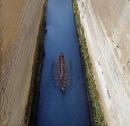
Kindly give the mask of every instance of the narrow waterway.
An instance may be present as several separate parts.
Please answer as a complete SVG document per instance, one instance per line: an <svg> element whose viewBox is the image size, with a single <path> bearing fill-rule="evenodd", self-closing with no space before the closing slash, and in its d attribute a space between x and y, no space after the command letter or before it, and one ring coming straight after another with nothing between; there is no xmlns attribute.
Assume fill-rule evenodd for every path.
<svg viewBox="0 0 130 126"><path fill-rule="evenodd" d="M42 71L41 75L40 88L40 92L38 108L37 117L37 126L91 126L90 123L90 117L87 98L84 84L83 73L81 65L81 62L79 49L75 23L72 4L72 0L48 0L48 3L46 13L46 29L44 45L45 45L45 54ZM57 79L57 66L58 58L61 53L64 55L65 63L65 75L67 87L65 93L66 94L63 94L59 86Z"/></svg>

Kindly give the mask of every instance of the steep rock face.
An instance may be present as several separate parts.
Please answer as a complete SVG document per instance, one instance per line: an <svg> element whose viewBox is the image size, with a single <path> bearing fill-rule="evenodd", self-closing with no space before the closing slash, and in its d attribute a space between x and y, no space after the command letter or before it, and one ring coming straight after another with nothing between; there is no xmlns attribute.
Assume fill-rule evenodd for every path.
<svg viewBox="0 0 130 126"><path fill-rule="evenodd" d="M0 125L3 126L22 126L24 125L24 121L26 108L30 86L30 82L31 78L33 61L34 57L34 54L36 46L36 42L39 29L39 26L42 14L42 9L45 1L43 0L0 0Z"/></svg>
<svg viewBox="0 0 130 126"><path fill-rule="evenodd" d="M130 124L130 68L130 1L128 0L99 0L101 1L93 0L78 0L78 4L82 26L85 32L85 36L87 41L87 44L92 61L94 68L95 74L95 78L97 81L97 88L100 94L101 102L102 100L103 109L108 125L113 126L129 126Z"/></svg>

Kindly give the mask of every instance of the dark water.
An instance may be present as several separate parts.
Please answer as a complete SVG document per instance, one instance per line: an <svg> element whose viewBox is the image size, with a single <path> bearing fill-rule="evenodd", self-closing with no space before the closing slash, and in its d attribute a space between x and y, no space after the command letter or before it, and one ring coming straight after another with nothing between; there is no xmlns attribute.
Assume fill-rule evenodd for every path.
<svg viewBox="0 0 130 126"><path fill-rule="evenodd" d="M47 32L45 36L45 55L40 85L40 93L38 110L37 115L37 126L90 126L90 116L88 108L88 103L86 95L84 86L83 73L81 67L81 62L79 50L75 24L72 6L72 1L70 0L48 0L48 5L46 15L47 13L46 26ZM56 68L55 66L57 57L59 56L62 51L64 53L67 69L67 77L68 81L67 82L68 86L65 95L62 94L55 78Z"/></svg>

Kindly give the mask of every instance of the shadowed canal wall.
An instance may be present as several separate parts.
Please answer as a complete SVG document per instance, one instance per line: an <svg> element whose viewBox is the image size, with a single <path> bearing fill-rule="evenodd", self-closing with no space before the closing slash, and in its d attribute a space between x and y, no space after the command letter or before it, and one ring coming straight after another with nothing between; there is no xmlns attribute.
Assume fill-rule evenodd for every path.
<svg viewBox="0 0 130 126"><path fill-rule="evenodd" d="M42 12L44 5L45 0L1 0L0 3L0 126L22 126L26 125L25 120L27 121L28 117L25 116L26 110L31 108L27 108L28 98L30 88L31 84L32 68L34 63L34 59L37 42L37 38L42 14Z"/></svg>

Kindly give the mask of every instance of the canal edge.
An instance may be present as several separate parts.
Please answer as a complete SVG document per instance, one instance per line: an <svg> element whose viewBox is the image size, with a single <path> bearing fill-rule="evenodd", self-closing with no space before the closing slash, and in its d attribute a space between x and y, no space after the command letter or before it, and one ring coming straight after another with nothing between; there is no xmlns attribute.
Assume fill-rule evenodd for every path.
<svg viewBox="0 0 130 126"><path fill-rule="evenodd" d="M84 68L83 70L85 78L85 84L87 91L89 104L91 117L91 122L93 126L107 126L104 116L101 104L100 103L100 99L99 94L96 88L96 81L94 77L93 68L91 61L91 59L89 55L86 39L85 37L83 28L81 24L80 19L78 5L76 0L73 0L73 8L75 19L77 31L77 34L79 42L80 51L82 62L83 68Z"/></svg>
<svg viewBox="0 0 130 126"><path fill-rule="evenodd" d="M30 126L35 126L36 124L36 116L38 100L39 92L40 75L41 71L42 64L44 55L45 55L44 52L44 34L43 34L45 30L46 23L45 20L46 18L45 13L46 15L47 0L45 0L44 4L43 2L43 7L42 11L41 18L39 25L39 29L38 33L36 46L34 55L34 59L32 68L32 72L30 88L28 99L28 101L26 109L25 117L24 119L25 125Z"/></svg>

